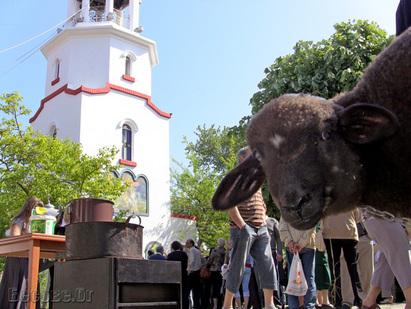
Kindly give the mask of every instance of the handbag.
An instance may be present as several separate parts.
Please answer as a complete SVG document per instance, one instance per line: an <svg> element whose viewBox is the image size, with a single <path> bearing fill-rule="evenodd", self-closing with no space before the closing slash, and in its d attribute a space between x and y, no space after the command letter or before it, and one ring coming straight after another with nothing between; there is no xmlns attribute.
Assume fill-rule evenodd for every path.
<svg viewBox="0 0 411 309"><path fill-rule="evenodd" d="M293 258L292 265L291 263L289 278L287 287L285 293L290 295L299 296L305 296L308 289L308 287L307 283L302 266L301 260L298 253L296 253Z"/></svg>
<svg viewBox="0 0 411 309"><path fill-rule="evenodd" d="M210 279L211 277L211 269L207 267L207 265L203 267L200 272L200 278L205 279Z"/></svg>
<svg viewBox="0 0 411 309"><path fill-rule="evenodd" d="M322 230L316 232L315 239L315 245L318 251L324 252L326 249L325 242L324 242Z"/></svg>

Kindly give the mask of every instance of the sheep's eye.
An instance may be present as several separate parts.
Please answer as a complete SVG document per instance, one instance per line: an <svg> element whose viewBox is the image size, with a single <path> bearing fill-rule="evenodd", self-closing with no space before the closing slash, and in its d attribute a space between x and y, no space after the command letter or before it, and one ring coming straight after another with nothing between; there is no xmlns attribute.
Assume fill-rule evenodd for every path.
<svg viewBox="0 0 411 309"><path fill-rule="evenodd" d="M255 150L253 153L253 155L260 163L261 161L261 156L258 151Z"/></svg>
<svg viewBox="0 0 411 309"><path fill-rule="evenodd" d="M322 139L325 140L329 140L331 137L331 132L329 131L323 131L322 134Z"/></svg>

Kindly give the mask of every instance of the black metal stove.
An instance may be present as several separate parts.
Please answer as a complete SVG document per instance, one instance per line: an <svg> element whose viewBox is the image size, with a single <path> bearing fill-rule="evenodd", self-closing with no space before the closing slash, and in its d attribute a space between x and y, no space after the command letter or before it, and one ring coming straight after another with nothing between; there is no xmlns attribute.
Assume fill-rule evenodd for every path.
<svg viewBox="0 0 411 309"><path fill-rule="evenodd" d="M168 309L181 309L181 269L180 262L168 261L147 260L127 258L108 257L103 258L76 260L55 263L55 278L53 292L53 309L106 309L124 308L131 309L135 308Z"/></svg>

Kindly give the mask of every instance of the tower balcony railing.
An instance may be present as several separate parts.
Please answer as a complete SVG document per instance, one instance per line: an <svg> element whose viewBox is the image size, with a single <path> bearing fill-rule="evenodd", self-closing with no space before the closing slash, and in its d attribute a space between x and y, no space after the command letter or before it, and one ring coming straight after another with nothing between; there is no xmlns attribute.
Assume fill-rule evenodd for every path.
<svg viewBox="0 0 411 309"><path fill-rule="evenodd" d="M97 23L102 22L109 21L113 22L122 27L129 29L130 27L130 16L126 12L114 9L113 8L113 12L106 15L104 11L104 8L100 7L90 7L89 16L89 23ZM82 19L81 12L72 18L72 23L74 27L78 22L83 22L83 17Z"/></svg>

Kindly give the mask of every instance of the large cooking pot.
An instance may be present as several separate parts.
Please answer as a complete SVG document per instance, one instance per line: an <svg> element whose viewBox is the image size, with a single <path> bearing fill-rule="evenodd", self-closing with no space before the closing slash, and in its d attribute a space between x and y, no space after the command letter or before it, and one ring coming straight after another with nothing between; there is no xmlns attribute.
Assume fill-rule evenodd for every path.
<svg viewBox="0 0 411 309"><path fill-rule="evenodd" d="M66 215L65 220L67 224L79 222L113 222L113 210L114 202L109 200L102 199L88 198L81 198L79 199L75 199L70 201L66 209Z"/></svg>
<svg viewBox="0 0 411 309"><path fill-rule="evenodd" d="M121 257L142 259L143 227L139 216L133 215L128 218L126 222L77 222L66 226L65 259L70 260L95 258L110 257ZM139 218L139 224L129 223L130 219L135 216Z"/></svg>

